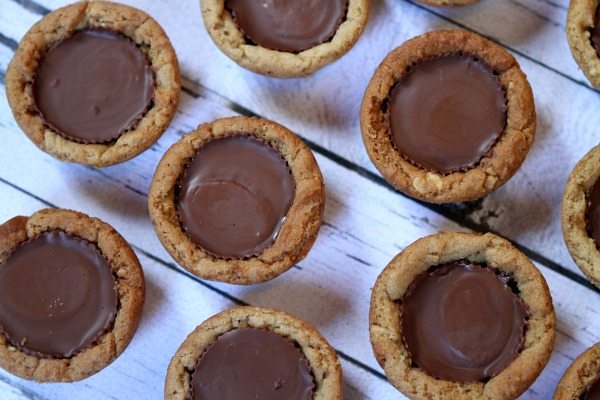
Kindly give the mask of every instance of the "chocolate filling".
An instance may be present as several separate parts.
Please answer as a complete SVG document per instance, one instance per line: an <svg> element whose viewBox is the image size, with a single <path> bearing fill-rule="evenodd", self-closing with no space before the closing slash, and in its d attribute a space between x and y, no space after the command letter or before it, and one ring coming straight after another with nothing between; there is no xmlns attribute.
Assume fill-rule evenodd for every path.
<svg viewBox="0 0 600 400"><path fill-rule="evenodd" d="M0 330L14 347L28 354L44 358L69 358L91 345L101 337L111 325L117 313L118 301L117 284L111 268L96 246L84 240L61 231L50 231L18 246L0 266Z"/></svg>
<svg viewBox="0 0 600 400"><path fill-rule="evenodd" d="M516 359L524 344L528 316L527 307L516 293L516 284L508 277L483 265L473 264L467 261L457 261L434 267L417 277L411 284L400 302L401 330L405 346L414 364L432 377L457 382L484 382L497 375Z"/></svg>
<svg viewBox="0 0 600 400"><path fill-rule="evenodd" d="M587 230L589 235L594 241L598 249L600 250L600 177L591 189L588 195L588 204L586 216L587 226Z"/></svg>
<svg viewBox="0 0 600 400"><path fill-rule="evenodd" d="M397 151L410 162L422 168L444 174L467 170L477 165L483 157L487 155L504 130L507 117L506 94L498 78L485 63L474 57L458 54L420 61L411 66L405 76L396 83L390 91L386 106L387 121L392 142Z"/></svg>
<svg viewBox="0 0 600 400"><path fill-rule="evenodd" d="M600 400L600 380L596 380L588 389L585 393L580 396L580 400Z"/></svg>
<svg viewBox="0 0 600 400"><path fill-rule="evenodd" d="M592 45L596 50L597 56L600 57L600 6L598 6L595 13L594 18L594 27L590 28L590 40Z"/></svg>
<svg viewBox="0 0 600 400"><path fill-rule="evenodd" d="M176 206L180 221L184 230L193 242L214 256L224 258L243 258L259 254L274 242L293 202L295 194L295 183L290 170L282 156L268 145L250 136L237 135L213 140L201 147L186 168L180 180L176 194Z"/></svg>
<svg viewBox="0 0 600 400"><path fill-rule="evenodd" d="M239 28L250 42L269 49L295 53L303 51L331 40L346 16L349 0L226 0L225 5L232 15Z"/></svg>
<svg viewBox="0 0 600 400"><path fill-rule="evenodd" d="M189 398L195 400L311 400L315 385L309 362L300 349L295 346L293 342L271 331L248 328L244 328L228 332L220 336L205 351L199 359L192 374Z"/></svg>
<svg viewBox="0 0 600 400"><path fill-rule="evenodd" d="M108 143L115 140L125 132L133 129L151 106L154 93L154 77L151 65L145 55L133 41L119 33L104 29L89 29L77 32L50 48L38 67L33 84L33 95L36 106L46 125L64 137L80 143Z"/></svg>

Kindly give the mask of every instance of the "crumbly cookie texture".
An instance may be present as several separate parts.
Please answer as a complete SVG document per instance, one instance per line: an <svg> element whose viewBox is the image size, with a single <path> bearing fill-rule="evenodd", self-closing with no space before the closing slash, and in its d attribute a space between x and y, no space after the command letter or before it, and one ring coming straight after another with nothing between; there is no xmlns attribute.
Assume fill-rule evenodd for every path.
<svg viewBox="0 0 600 400"><path fill-rule="evenodd" d="M376 359L383 368L390 382L399 390L412 399L458 399L463 400L474 399L514 399L528 388L542 371L551 355L555 334L555 316L549 290L543 276L530 260L507 241L493 234L453 233L438 233L421 239L413 243L391 261L378 278L372 293L370 313L370 337ZM485 383L459 383L433 378L420 369L413 366L400 332L400 309L396 302L402 298L414 278L430 267L465 258L474 263L485 263L490 267L512 275L520 291L519 295L527 306L529 313L528 325L523 349L518 356L505 370Z"/></svg>
<svg viewBox="0 0 600 400"><path fill-rule="evenodd" d="M589 388L600 376L600 343L597 343L583 353L572 363L563 376L560 381L553 396L553 400L579 400L583 394L585 394Z"/></svg>
<svg viewBox="0 0 600 400"><path fill-rule="evenodd" d="M369 10L369 0L349 0L346 17L331 40L299 53L282 52L247 43L244 35L238 27L229 11L225 7L225 0L201 0L201 8L205 26L208 32L215 43L226 55L241 66L245 68L263 75L285 78L307 76L326 65L338 59L352 48L363 31L367 23Z"/></svg>
<svg viewBox="0 0 600 400"><path fill-rule="evenodd" d="M591 188L600 177L600 145L594 148L581 159L575 167L570 175L563 195L561 215L561 220L563 236L571 257L582 271L595 286L600 287L600 252L587 231L586 215L588 204L587 196Z"/></svg>
<svg viewBox="0 0 600 400"><path fill-rule="evenodd" d="M433 31L407 41L388 55L377 69L365 93L360 114L362 137L370 158L385 179L397 189L415 198L434 203L441 203L473 200L485 196L505 183L521 166L534 140L536 125L536 116L532 91L527 79L514 57L500 47L478 35L460 30ZM466 171L443 174L417 167L403 157L393 146L385 114L388 96L394 84L404 77L413 63L450 54L462 54L474 56L485 62L497 75L506 93L507 105L507 122L504 130L495 144L476 166Z"/></svg>
<svg viewBox="0 0 600 400"><path fill-rule="evenodd" d="M461 6L473 4L479 2L479 0L417 0L418 2L429 5L436 6L446 7Z"/></svg>
<svg viewBox="0 0 600 400"><path fill-rule="evenodd" d="M182 344L172 359L168 368L166 379L164 396L166 400L187 400L190 387L191 377L196 365L197 361L207 347L215 341L217 337L232 330L243 328L252 328L272 331L297 343L300 349L308 361L315 381L314 400L342 400L342 372L337 355L329 344L313 326L286 313L265 308L251 307L236 307L223 312L212 317L204 322L191 333Z"/></svg>
<svg viewBox="0 0 600 400"><path fill-rule="evenodd" d="M33 143L42 150L63 161L80 163L98 167L108 166L131 159L152 145L167 128L175 113L179 99L180 87L179 67L175 52L167 36L157 22L141 10L111 2L99 1L80 2L60 8L44 17L31 28L23 38L8 68L6 76L7 96L17 123ZM155 88L152 106L132 130L124 133L115 141L107 144L82 144L66 138L46 126L35 105L32 90L32 85L39 64L45 53L56 43L67 38L76 31L90 28L103 28L118 31L135 42L151 64L155 79Z"/></svg>
<svg viewBox="0 0 600 400"><path fill-rule="evenodd" d="M108 260L117 281L119 302L118 311L111 329L101 336L96 343L72 357L55 359L35 357L20 351L11 345L4 335L0 334L0 367L15 375L31 380L42 382L70 382L82 380L96 373L110 364L126 349L136 330L141 317L145 294L144 275L137 257L129 245L111 226L97 219L75 211L56 209L45 209L35 213L30 217L18 216L0 225L0 268L12 251L23 242L36 237L47 231L60 230L79 237L97 245L103 255Z"/></svg>
<svg viewBox="0 0 600 400"><path fill-rule="evenodd" d="M594 17L599 4L599 0L571 0L568 11L566 27L567 37L572 54L575 60L583 72L594 87L600 88L600 60L594 47L591 42L590 29L594 27Z"/></svg>
<svg viewBox="0 0 600 400"><path fill-rule="evenodd" d="M272 279L284 272L306 256L316 239L321 223L324 210L325 197L322 175L311 151L298 137L279 124L264 119L244 117L230 117L201 125L193 132L185 136L168 150L160 161L154 176L149 195L149 212L156 232L161 242L174 259L191 273L204 279L240 284L250 284L262 282ZM243 259L221 259L209 254L194 243L182 229L175 205L175 187L188 162L204 144L213 139L241 133L251 135L272 147L284 158L290 169L295 182L295 198L274 243L257 256Z"/></svg>

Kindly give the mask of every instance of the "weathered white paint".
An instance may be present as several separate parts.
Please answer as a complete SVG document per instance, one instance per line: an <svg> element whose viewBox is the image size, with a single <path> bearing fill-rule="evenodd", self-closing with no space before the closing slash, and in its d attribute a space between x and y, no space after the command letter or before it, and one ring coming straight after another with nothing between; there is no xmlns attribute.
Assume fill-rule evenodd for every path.
<svg viewBox="0 0 600 400"><path fill-rule="evenodd" d="M374 11L367 31L350 54L310 78L285 81L265 78L240 69L219 52L204 32L196 0L177 1L127 0L155 16L165 28L178 51L184 75L202 85L186 84L204 95L198 99L183 93L181 106L171 128L152 149L128 163L99 171L77 165L61 164L38 150L19 132L6 102L3 85L0 89L0 179L19 187L22 192L0 181L0 222L16 214L29 214L43 205L22 190L60 207L79 209L113 224L136 248L148 277L148 299L143 322L130 348L110 367L84 382L66 385L37 385L0 372L0 399L14 392L47 399L161 398L166 363L186 334L205 318L233 304L212 289L217 289L250 304L279 308L314 323L339 351L378 371L368 340L367 318L370 289L378 273L393 255L417 238L441 230L462 230L457 224L323 156L316 155L328 185L325 222L316 245L306 260L273 282L248 288L209 283L211 289L170 268L172 262L157 240L148 221L145 195L156 163L167 147L199 123L234 113L223 98L230 99L259 114L277 120L312 141L369 170L373 170L360 143L357 112L364 88L377 64L388 51L410 37L434 28L454 27L448 22L406 1L373 0ZM539 116L538 140L523 168L511 182L484 201L471 219L489 224L496 231L571 269L576 269L565 251L557 222L561 188L574 162L599 141L598 127L597 94L532 61L518 57L534 88ZM559 27L528 14L523 5L562 23L565 0L556 7L544 0L485 1L469 9L436 11L579 79ZM540 265L550 285L560 323L556 351L542 376L523 398L549 399L561 374L575 356L600 339L600 297L592 291ZM347 399L389 399L402 398L388 383L344 360ZM0 33L17 41L39 17L11 0L0 0ZM4 71L13 51L0 44L0 71ZM39 2L52 9L67 2L46 0ZM2 381L12 382L15 389L3 387Z"/></svg>

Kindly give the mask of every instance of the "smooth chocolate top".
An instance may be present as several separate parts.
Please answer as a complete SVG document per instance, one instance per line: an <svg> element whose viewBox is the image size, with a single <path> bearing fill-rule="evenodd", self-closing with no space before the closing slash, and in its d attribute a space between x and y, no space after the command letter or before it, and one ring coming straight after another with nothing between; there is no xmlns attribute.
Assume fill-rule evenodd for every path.
<svg viewBox="0 0 600 400"><path fill-rule="evenodd" d="M595 381L590 387L581 397L582 400L600 400L600 380Z"/></svg>
<svg viewBox="0 0 600 400"><path fill-rule="evenodd" d="M328 41L334 36L339 26L345 18L349 0L225 0L226 6L231 12L238 26L248 39L259 46L270 49L288 52L300 52Z"/></svg>
<svg viewBox="0 0 600 400"><path fill-rule="evenodd" d="M598 6L594 17L594 27L590 29L590 39L593 46L596 50L598 57L600 57L600 6Z"/></svg>
<svg viewBox="0 0 600 400"><path fill-rule="evenodd" d="M47 125L66 138L83 143L105 143L114 140L126 131L133 129L152 103L154 89L154 78L151 66L144 54L133 41L118 33L108 30L84 30L75 33L50 49L42 60L35 77L33 91L35 103Z"/></svg>
<svg viewBox="0 0 600 400"><path fill-rule="evenodd" d="M471 264L467 262L458 261L437 267L433 271L422 274L411 284L401 302L401 329L406 347L412 360L427 373L436 378L459 382L473 382L484 381L499 374L517 357L523 346L527 314L526 307L522 301L507 285L507 278L500 277L489 268Z"/></svg>
<svg viewBox="0 0 600 400"><path fill-rule="evenodd" d="M452 55L419 62L392 88L388 100L388 120L392 142L402 155L422 168L446 174L474 167L488 152L504 130L507 116L506 97L499 80L485 64L469 56Z"/></svg>
<svg viewBox="0 0 600 400"><path fill-rule="evenodd" d="M117 312L117 284L109 264L95 245L64 232L51 231L22 244L14 250L0 267L0 329L14 346L25 352L39 357L68 358L91 345L109 328Z"/></svg>
<svg viewBox="0 0 600 400"><path fill-rule="evenodd" d="M177 210L184 229L191 239L200 247L218 257L231 258L241 258L258 254L274 242L295 196L295 184L290 170L281 155L269 146L250 136L237 135L230 137L215 139L202 146L186 169L181 180L179 193L176 200Z"/></svg>
<svg viewBox="0 0 600 400"><path fill-rule="evenodd" d="M191 400L311 400L315 386L309 363L301 351L289 340L273 332L248 328L231 331L219 336L217 340L207 348L198 361L191 380Z"/></svg>
<svg viewBox="0 0 600 400"><path fill-rule="evenodd" d="M587 224L588 232L590 236L595 242L598 249L600 249L600 177L595 183L590 192L588 196Z"/></svg>

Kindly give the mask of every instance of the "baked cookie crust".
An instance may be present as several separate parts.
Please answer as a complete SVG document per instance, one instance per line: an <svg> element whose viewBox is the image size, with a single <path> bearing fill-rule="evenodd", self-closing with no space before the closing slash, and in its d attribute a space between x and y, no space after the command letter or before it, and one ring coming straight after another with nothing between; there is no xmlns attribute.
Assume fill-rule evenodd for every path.
<svg viewBox="0 0 600 400"><path fill-rule="evenodd" d="M512 55L481 36L463 30L443 30L430 32L407 41L388 55L379 66L365 92L360 114L362 138L370 158L383 177L397 189L412 197L432 203L443 203L474 200L484 196L498 188L514 175L523 162L534 140L536 125L536 116L532 91L525 75ZM391 139L386 116L388 96L395 83L405 76L414 62L456 54L463 54L475 57L486 63L498 77L506 94L507 104L507 121L504 129L497 141L477 165L464 172L444 174L415 166L395 149Z"/></svg>
<svg viewBox="0 0 600 400"><path fill-rule="evenodd" d="M600 376L600 343L597 343L579 356L569 367L561 379L553 396L553 400L579 400L583 394L585 394L589 388Z"/></svg>
<svg viewBox="0 0 600 400"><path fill-rule="evenodd" d="M221 335L232 330L243 328L252 328L272 331L296 343L308 361L314 378L315 388L313 395L313 400L342 400L342 372L337 355L329 344L313 326L288 314L271 309L254 307L236 307L225 311L210 318L197 327L184 341L170 362L167 373L164 396L165 400L187 400L190 387L191 377L194 371L197 361L204 351L209 346Z"/></svg>
<svg viewBox="0 0 600 400"><path fill-rule="evenodd" d="M287 270L306 256L316 239L321 223L324 210L325 196L322 175L311 151L298 137L284 127L274 122L258 118L242 117L231 117L200 125L194 132L185 136L168 150L160 161L153 179L149 194L149 212L156 232L164 247L179 264L193 274L204 279L240 284L251 284L263 282L274 278ZM276 150L284 159L290 169L295 182L295 197L274 243L257 256L243 258L223 259L214 256L197 246L182 229L175 203L175 188L184 171L186 163L193 157L202 146L213 139L230 136L236 134L245 134L253 136Z"/></svg>
<svg viewBox="0 0 600 400"><path fill-rule="evenodd" d="M588 206L587 196L591 188L600 177L600 145L594 148L583 157L574 168L567 182L563 196L561 215L561 221L563 236L570 254L574 261L581 270L595 286L600 287L600 252L587 231L586 213Z"/></svg>
<svg viewBox="0 0 600 400"><path fill-rule="evenodd" d="M225 6L225 0L200 0L201 8L205 26L209 34L217 46L230 58L242 67L260 74L282 78L300 77L309 75L326 65L338 59L352 48L363 31L367 23L369 11L369 0L349 0L346 17L331 40L298 53L282 52L247 43L245 36L238 27L232 16Z"/></svg>
<svg viewBox="0 0 600 400"><path fill-rule="evenodd" d="M38 236L47 231L60 230L81 238L98 246L99 250L108 261L117 282L118 290L118 310L111 328L100 337L96 343L69 358L41 358L29 355L12 346L4 335L0 333L0 367L15 375L27 379L42 382L70 382L82 380L96 373L110 364L124 351L133 337L141 317L145 294L145 284L143 272L135 254L123 237L110 226L100 220L75 211L56 209L45 209L34 213L31 217L17 216L0 225L0 268L13 250L22 243Z"/></svg>
<svg viewBox="0 0 600 400"><path fill-rule="evenodd" d="M27 136L37 147L60 160L90 165L96 167L104 167L125 161L132 158L148 148L158 139L167 128L175 113L179 99L180 89L180 77L178 63L175 52L167 36L158 23L143 11L124 5L103 1L92 1L75 3L58 9L41 19L24 36L7 70L6 79L7 96L16 121ZM32 88L37 69L46 52L55 44L69 37L77 31L90 28L98 28L109 29L120 33L132 40L145 55L152 67L155 83L154 96L150 107L133 129L123 133L117 140L104 144L84 144L65 138L47 126L38 111L34 101Z"/></svg>
<svg viewBox="0 0 600 400"><path fill-rule="evenodd" d="M600 60L594 47L591 42L590 29L594 27L594 17L599 4L599 0L571 0L569 6L567 17L566 28L567 37L572 54L575 60L583 72L594 87L600 88Z"/></svg>
<svg viewBox="0 0 600 400"><path fill-rule="evenodd" d="M376 359L385 371L387 377L396 388L411 399L495 399L514 399L528 388L541 372L549 359L553 348L555 333L555 316L549 290L543 276L530 260L507 241L493 234L455 233L440 233L417 240L391 261L379 276L372 293L370 312L370 337ZM460 383L433 378L422 370L414 366L404 345L400 325L400 309L396 302L402 298L413 280L432 266L443 264L465 258L474 263L485 263L490 267L511 275L518 286L520 297L527 306L529 315L523 348L515 360L502 372L485 383Z"/></svg>

